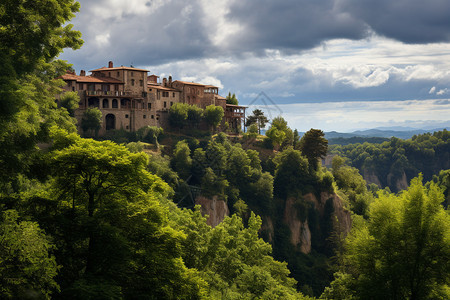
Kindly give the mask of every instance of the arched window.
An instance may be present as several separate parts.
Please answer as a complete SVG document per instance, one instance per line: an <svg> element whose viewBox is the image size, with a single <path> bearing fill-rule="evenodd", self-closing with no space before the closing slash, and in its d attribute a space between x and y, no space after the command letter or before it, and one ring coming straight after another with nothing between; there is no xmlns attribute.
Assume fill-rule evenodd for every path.
<svg viewBox="0 0 450 300"><path fill-rule="evenodd" d="M109 100L107 99L103 99L103 102L102 107L105 108L109 108Z"/></svg>
<svg viewBox="0 0 450 300"><path fill-rule="evenodd" d="M117 99L113 99L112 102L112 108L118 108L118 100Z"/></svg>
<svg viewBox="0 0 450 300"><path fill-rule="evenodd" d="M115 115L111 114L107 114L105 117L106 129L107 130L115 129Z"/></svg>

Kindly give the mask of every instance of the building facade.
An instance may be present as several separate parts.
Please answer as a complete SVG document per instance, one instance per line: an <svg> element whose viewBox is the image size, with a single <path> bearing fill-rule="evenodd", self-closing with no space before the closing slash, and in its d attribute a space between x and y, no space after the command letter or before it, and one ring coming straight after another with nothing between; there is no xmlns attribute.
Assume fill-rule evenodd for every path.
<svg viewBox="0 0 450 300"><path fill-rule="evenodd" d="M144 126L168 127L168 114L171 106L180 102L204 108L209 105L221 106L225 113L223 123L228 122L231 129L238 129L245 118L245 107L226 104L226 99L218 94L219 87L184 81L173 81L170 75L168 79L164 78L162 82L158 82L158 76L154 75L147 76L149 70L121 66L115 68L111 60L107 67L91 70L91 75L87 75L83 69L78 76L70 71L61 77L66 83L64 90L77 92L80 98L79 108L74 112L79 125L85 112L88 108L97 107L102 113L102 126L98 135L104 135L108 130L121 129L129 131L135 131Z"/></svg>

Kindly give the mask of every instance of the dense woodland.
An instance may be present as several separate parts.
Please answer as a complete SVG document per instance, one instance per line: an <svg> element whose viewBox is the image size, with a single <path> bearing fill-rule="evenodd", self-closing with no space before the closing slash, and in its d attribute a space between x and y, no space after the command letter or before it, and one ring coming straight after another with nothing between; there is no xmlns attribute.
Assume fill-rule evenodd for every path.
<svg viewBox="0 0 450 300"><path fill-rule="evenodd" d="M80 7L73 0L5 1L0 4L0 173L0 298L12 299L314 299L450 299L450 217L447 210L450 186L449 132L445 131L417 136L410 140L391 139L381 144L358 144L329 147L322 131L313 128L300 139L297 131L291 129L281 116L269 121L262 112L256 110L247 122L248 132L238 135L217 133L222 113L212 106L207 113L185 106L174 106L170 113L172 131L164 132L159 128L147 127L133 133L118 130L101 139L82 138L77 132L73 112L77 105L76 94L62 95L59 106L54 102L64 83L56 78L72 67L56 58L63 48L78 48L82 45L81 34L65 24ZM217 226L211 227L195 202L197 196L224 202L231 213ZM335 154L331 168L322 167L319 160L328 154ZM361 173L376 176L380 184L367 184ZM397 182L405 174L409 186L399 192ZM210 125L210 130L202 131L195 125L203 119ZM85 121L86 133L98 126ZM266 124L270 125L265 137L259 134ZM230 101L237 104L237 99L229 94ZM302 227L301 235L292 229Z"/></svg>

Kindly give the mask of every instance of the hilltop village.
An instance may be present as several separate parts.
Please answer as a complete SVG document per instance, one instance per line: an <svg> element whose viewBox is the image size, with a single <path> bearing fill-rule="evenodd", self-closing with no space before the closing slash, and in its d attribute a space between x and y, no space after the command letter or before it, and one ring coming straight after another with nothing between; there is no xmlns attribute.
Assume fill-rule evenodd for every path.
<svg viewBox="0 0 450 300"><path fill-rule="evenodd" d="M219 95L219 88L215 86L177 80L173 81L171 76L164 78L159 83L159 75L148 75L149 70L123 66L115 67L110 60L108 66L93 70L87 76L85 70L81 70L79 75L69 71L61 77L65 82L64 91L76 91L80 97L79 108L74 112L79 125L84 113L88 108L97 107L102 113L102 126L98 133L103 136L108 130L123 129L127 131L135 131L145 126L155 126L165 128L169 127L168 117L170 108L176 103L184 103L197 106L203 109L210 105L220 106L224 111L224 117L222 121L222 126L226 121L231 130L238 130L245 119L245 106L226 104L226 98Z"/></svg>

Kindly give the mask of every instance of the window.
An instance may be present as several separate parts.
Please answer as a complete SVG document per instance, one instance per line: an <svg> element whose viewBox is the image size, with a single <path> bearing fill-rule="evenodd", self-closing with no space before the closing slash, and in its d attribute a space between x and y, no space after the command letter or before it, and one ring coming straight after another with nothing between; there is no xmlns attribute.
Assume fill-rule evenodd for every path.
<svg viewBox="0 0 450 300"><path fill-rule="evenodd" d="M112 108L118 108L118 103L117 99L113 99L112 102Z"/></svg>
<svg viewBox="0 0 450 300"><path fill-rule="evenodd" d="M72 85L72 81L68 81L68 86L71 87Z"/></svg>
<svg viewBox="0 0 450 300"><path fill-rule="evenodd" d="M162 97L169 97L169 92L165 91L162 92Z"/></svg>
<svg viewBox="0 0 450 300"><path fill-rule="evenodd" d="M135 76L134 75L133 71L132 73L131 71L131 77Z"/></svg>
<svg viewBox="0 0 450 300"><path fill-rule="evenodd" d="M173 104L173 102L170 102L170 106L174 105Z"/></svg>
<svg viewBox="0 0 450 300"><path fill-rule="evenodd" d="M148 103L147 106L149 107L147 107L150 111L151 107L151 103Z"/></svg>
<svg viewBox="0 0 450 300"><path fill-rule="evenodd" d="M127 114L126 113L125 118L128 118L130 116Z"/></svg>
<svg viewBox="0 0 450 300"><path fill-rule="evenodd" d="M135 80L133 79L131 79L131 85L134 86L135 84Z"/></svg>
<svg viewBox="0 0 450 300"><path fill-rule="evenodd" d="M143 80L139 80L140 85L142 88L143 84Z"/></svg>
<svg viewBox="0 0 450 300"><path fill-rule="evenodd" d="M175 92L173 92L173 97L175 97Z"/></svg>
<svg viewBox="0 0 450 300"><path fill-rule="evenodd" d="M143 118L146 119L146 115L143 115Z"/></svg>
<svg viewBox="0 0 450 300"><path fill-rule="evenodd" d="M151 119L154 119L154 115L151 115Z"/></svg>
<svg viewBox="0 0 450 300"><path fill-rule="evenodd" d="M126 129L129 129L129 126L127 124Z"/></svg>
<svg viewBox="0 0 450 300"><path fill-rule="evenodd" d="M167 102L165 100L164 102L164 108L168 107L167 106Z"/></svg>
<svg viewBox="0 0 450 300"><path fill-rule="evenodd" d="M102 104L103 108L109 108L109 100L107 99L103 99L103 106Z"/></svg>
<svg viewBox="0 0 450 300"><path fill-rule="evenodd" d="M120 76L120 72L117 72L117 76L119 77Z"/></svg>
<svg viewBox="0 0 450 300"><path fill-rule="evenodd" d="M108 76L111 77L111 72L108 72Z"/></svg>

